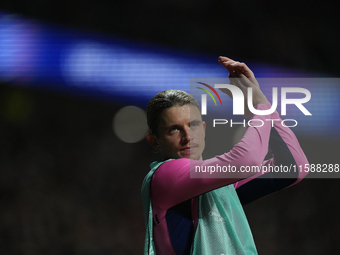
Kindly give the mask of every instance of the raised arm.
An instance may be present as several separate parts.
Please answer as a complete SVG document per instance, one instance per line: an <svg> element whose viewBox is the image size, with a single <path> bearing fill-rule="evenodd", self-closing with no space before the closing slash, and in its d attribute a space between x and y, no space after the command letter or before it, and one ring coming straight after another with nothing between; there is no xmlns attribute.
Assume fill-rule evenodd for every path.
<svg viewBox="0 0 340 255"><path fill-rule="evenodd" d="M307 159L297 139L291 129L281 125L281 118L276 110L271 116L271 119L276 120L273 127L271 128L269 146L273 154L273 158L264 162L261 164L268 167L271 166L286 166L291 168L290 172L282 172L284 171L266 173L260 172L254 175L250 178L245 179L234 184L242 204L246 204L248 203L277 191L295 184L302 180L308 173L309 168ZM229 77L231 82L237 82L240 80L234 78L241 78L248 77L255 87L260 87L254 75L250 69L246 67L244 63L240 63L225 57L220 57L219 60L220 64L227 68L230 73ZM245 104L245 117L249 117L251 113ZM227 91L223 91L230 96L232 95Z"/></svg>
<svg viewBox="0 0 340 255"><path fill-rule="evenodd" d="M277 171L273 171L266 173L261 172L247 179L235 183L234 185L239 196L241 203L244 205L265 196L293 185L299 182L308 174L309 164L307 159L296 137L290 128L281 126L281 119L276 110L272 115L274 125L271 129L270 135L269 146L274 157L262 163L269 170L276 166ZM287 172L282 170L281 166L291 170Z"/></svg>

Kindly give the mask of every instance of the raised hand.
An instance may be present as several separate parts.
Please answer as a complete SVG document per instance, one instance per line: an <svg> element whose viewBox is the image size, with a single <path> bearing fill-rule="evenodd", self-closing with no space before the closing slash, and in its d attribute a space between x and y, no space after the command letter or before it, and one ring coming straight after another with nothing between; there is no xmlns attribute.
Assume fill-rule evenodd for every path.
<svg viewBox="0 0 340 255"><path fill-rule="evenodd" d="M241 89L245 97L245 112L244 117L247 118L251 116L251 113L248 107L247 100L247 91L248 87L251 87L253 91L253 105L254 107L259 104L263 104L267 105L267 100L266 98L260 89L259 83L257 81L254 74L245 63L238 62L233 60L229 58L220 56L218 62L223 66L229 71L229 76L230 84L235 85ZM232 95L229 89L219 89L223 92L227 94L232 98Z"/></svg>

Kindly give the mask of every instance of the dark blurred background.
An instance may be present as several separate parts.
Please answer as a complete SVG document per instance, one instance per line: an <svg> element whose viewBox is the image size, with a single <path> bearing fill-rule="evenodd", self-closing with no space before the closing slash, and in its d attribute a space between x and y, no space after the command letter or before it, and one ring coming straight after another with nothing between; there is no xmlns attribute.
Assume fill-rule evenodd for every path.
<svg viewBox="0 0 340 255"><path fill-rule="evenodd" d="M35 84L35 80L11 77L2 74L0 83L0 254L141 254L144 241L144 228L140 190L141 184L151 162L160 158L150 147L144 139L132 142L122 140L115 130L117 112L126 105L134 105L133 100L96 96L77 90L62 89L57 86L65 81L46 76ZM67 29L67 33L97 35L124 40L148 47L164 48L189 54L198 54L215 61L219 55L226 55L245 62L263 63L262 71L271 66L284 68L312 76L338 77L340 72L339 57L339 2L333 1L173 1L53 1L17 1L1 0L0 11L59 29ZM260 254L337 254L340 223L338 218L339 208L340 183L339 179L306 179L298 185L244 207ZM317 136L303 135L298 137L310 163L339 163L337 143L340 139L338 135L330 136L321 132ZM148 98L135 104L144 109Z"/></svg>

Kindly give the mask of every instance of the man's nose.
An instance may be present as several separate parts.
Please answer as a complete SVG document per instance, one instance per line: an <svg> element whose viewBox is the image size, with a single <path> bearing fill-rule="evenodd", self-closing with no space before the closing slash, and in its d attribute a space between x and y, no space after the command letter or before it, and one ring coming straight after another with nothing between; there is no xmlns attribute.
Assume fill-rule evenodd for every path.
<svg viewBox="0 0 340 255"><path fill-rule="evenodd" d="M190 128L185 128L184 130L183 128L182 141L183 143L187 143L191 140L190 133Z"/></svg>

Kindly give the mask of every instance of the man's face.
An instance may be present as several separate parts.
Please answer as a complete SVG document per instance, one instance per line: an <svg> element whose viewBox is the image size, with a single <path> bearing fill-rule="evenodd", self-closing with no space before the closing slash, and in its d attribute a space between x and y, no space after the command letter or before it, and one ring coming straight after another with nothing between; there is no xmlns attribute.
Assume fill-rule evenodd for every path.
<svg viewBox="0 0 340 255"><path fill-rule="evenodd" d="M205 124L202 119L199 109L195 106L191 106L188 104L183 106L175 106L167 109L162 112L158 129L158 136L153 138L155 142L154 145L160 150L163 155L164 159L174 158L172 159L185 158L189 158L198 160L202 160L202 155L205 145Z"/></svg>

